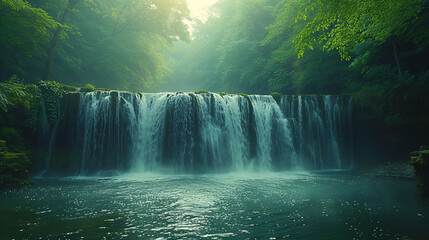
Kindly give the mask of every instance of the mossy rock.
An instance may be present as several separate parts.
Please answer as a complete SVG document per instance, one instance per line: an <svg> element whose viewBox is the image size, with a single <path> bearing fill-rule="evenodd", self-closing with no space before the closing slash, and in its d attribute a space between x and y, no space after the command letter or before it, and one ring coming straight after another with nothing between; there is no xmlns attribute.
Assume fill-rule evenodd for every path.
<svg viewBox="0 0 429 240"><path fill-rule="evenodd" d="M250 101L250 98L248 94L242 93L241 93L237 94L237 95L245 97L246 99Z"/></svg>
<svg viewBox="0 0 429 240"><path fill-rule="evenodd" d="M63 88L64 91L69 92L73 92L77 91L78 88L76 87L67 85L61 84Z"/></svg>
<svg viewBox="0 0 429 240"><path fill-rule="evenodd" d="M198 94L205 94L210 93L208 91L204 90L200 90L193 93Z"/></svg>
<svg viewBox="0 0 429 240"><path fill-rule="evenodd" d="M228 95L232 94L231 93L223 92L218 92L219 95L223 97L223 96Z"/></svg>
<svg viewBox="0 0 429 240"><path fill-rule="evenodd" d="M192 93L187 94L193 99L196 99L196 95Z"/></svg>
<svg viewBox="0 0 429 240"><path fill-rule="evenodd" d="M141 97L144 95L140 92L135 91L131 91L131 92L140 96Z"/></svg>
<svg viewBox="0 0 429 240"><path fill-rule="evenodd" d="M110 89L104 88L95 88L96 91L112 91Z"/></svg>
<svg viewBox="0 0 429 240"><path fill-rule="evenodd" d="M28 158L26 154L22 153L18 153L0 152L0 188L7 188L26 185L30 183L29 176L29 167L31 163Z"/></svg>

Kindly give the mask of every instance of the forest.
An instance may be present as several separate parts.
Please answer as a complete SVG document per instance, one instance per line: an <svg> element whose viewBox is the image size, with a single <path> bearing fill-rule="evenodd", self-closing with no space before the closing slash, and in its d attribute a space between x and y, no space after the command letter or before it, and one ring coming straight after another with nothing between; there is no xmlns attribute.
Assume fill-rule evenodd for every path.
<svg viewBox="0 0 429 240"><path fill-rule="evenodd" d="M77 237L81 238L214 239L259 239L263 238L322 239L429 239L427 224L429 185L429 0L76 0L0 0L0 226L0 236L16 239ZM197 16L195 6L202 8Z"/></svg>
<svg viewBox="0 0 429 240"><path fill-rule="evenodd" d="M43 1L1 0L0 57L0 78L3 83L12 82L37 85L41 81L53 81L70 86L143 92L192 91L204 90L227 93L299 95L318 94L351 95L362 120L371 119L375 129L381 129L381 141L388 143L389 148L395 149L402 144L408 144L407 149L423 141L425 137L419 133L428 131L429 87L429 32L426 27L429 21L428 2L423 0L384 1L375 3L365 0L350 2L320 0L314 1L292 0L219 0L208 9L207 19L191 19L186 1L164 0L151 1L131 0L111 1L81 0ZM9 101L2 92L0 105L6 110ZM403 132L415 132L411 142L404 139Z"/></svg>
<svg viewBox="0 0 429 240"><path fill-rule="evenodd" d="M193 34L188 33L189 12L185 1L160 0L156 1L92 1L88 0L62 1L32 1L2 0L1 5L1 77L4 82L14 75L28 83L36 83L41 80L52 81L75 86L80 86L89 83L98 88L151 92L156 91L194 91L203 89L211 91L226 92L301 94L329 94L352 93L368 94L376 89L383 95L394 95L390 90L413 84L424 84L427 79L428 62L426 57L428 49L427 13L427 1L386 1L382 3L373 3L369 1L358 1L351 3L333 1L263 0L239 1L218 1L210 10L208 19L204 22L197 20L192 22ZM412 92L402 95L420 95Z"/></svg>

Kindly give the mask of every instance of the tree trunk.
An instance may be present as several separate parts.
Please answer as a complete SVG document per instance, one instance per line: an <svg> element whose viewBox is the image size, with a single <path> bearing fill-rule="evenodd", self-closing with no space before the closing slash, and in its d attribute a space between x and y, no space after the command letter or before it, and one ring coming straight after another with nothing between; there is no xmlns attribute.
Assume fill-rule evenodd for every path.
<svg viewBox="0 0 429 240"><path fill-rule="evenodd" d="M393 47L395 60L396 62L398 73L401 77L402 74L399 61L397 51L396 45L394 39L392 39L392 43Z"/></svg>
<svg viewBox="0 0 429 240"><path fill-rule="evenodd" d="M42 79L44 81L49 81L51 76L52 65L57 45L60 38L61 32L66 21L68 16L71 12L74 7L80 0L68 0L67 6L62 15L59 22L61 25L57 27L51 40L50 47L48 51L48 56L45 67L44 73Z"/></svg>

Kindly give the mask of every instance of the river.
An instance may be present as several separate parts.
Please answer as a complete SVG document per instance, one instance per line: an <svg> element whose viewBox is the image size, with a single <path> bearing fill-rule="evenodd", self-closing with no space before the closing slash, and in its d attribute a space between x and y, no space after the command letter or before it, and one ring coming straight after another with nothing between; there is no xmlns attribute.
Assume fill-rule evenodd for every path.
<svg viewBox="0 0 429 240"><path fill-rule="evenodd" d="M0 192L0 230L2 239L314 239L401 239L404 235L416 239L424 239L429 237L429 204L415 196L414 181L399 179L376 178L340 172L329 172L246 173L202 175L124 175L111 178L80 178L36 179L34 184L20 189Z"/></svg>

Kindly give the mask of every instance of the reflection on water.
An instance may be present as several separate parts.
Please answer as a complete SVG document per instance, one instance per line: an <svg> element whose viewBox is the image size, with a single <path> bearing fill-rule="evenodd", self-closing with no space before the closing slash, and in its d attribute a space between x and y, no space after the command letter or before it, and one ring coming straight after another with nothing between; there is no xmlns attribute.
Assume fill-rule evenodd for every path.
<svg viewBox="0 0 429 240"><path fill-rule="evenodd" d="M0 232L3 239L75 239L83 237L87 239L134 239L138 238L149 239L304 239L401 239L404 235L416 239L424 239L429 237L429 204L415 197L413 182L407 180L371 178L351 176L346 173L329 173L327 174L277 174L249 176L225 175L179 176L152 176L143 178L132 176L110 179L75 179L39 180L33 185L20 190L0 192Z"/></svg>

